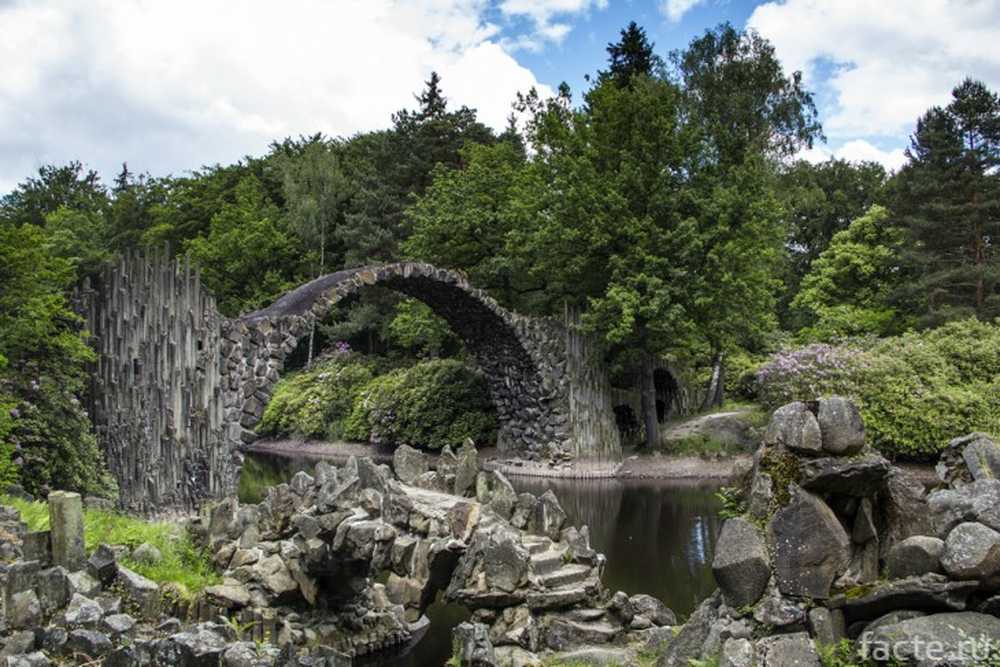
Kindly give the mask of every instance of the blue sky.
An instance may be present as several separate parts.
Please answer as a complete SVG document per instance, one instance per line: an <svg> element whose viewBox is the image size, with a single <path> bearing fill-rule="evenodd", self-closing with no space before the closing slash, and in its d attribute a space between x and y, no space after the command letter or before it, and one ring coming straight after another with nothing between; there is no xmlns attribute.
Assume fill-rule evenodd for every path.
<svg viewBox="0 0 1000 667"><path fill-rule="evenodd" d="M808 159L872 159L897 168L916 118L933 104L946 104L952 87L968 74L1000 90L1000 0L499 0L220 0L90 0L0 0L0 192L6 191L44 164L80 159L109 178L127 161L133 171L178 175L206 164L233 162L248 154L262 154L274 139L318 131L339 137L387 126L392 112L409 105L432 69L439 72L450 100L477 108L483 121L501 129L517 92L536 87L545 95L565 79L577 93L586 85L583 76L605 66L605 47L631 19L641 23L663 56L723 20L756 30L773 43L786 71L802 70L817 100L828 143L802 155Z"/></svg>

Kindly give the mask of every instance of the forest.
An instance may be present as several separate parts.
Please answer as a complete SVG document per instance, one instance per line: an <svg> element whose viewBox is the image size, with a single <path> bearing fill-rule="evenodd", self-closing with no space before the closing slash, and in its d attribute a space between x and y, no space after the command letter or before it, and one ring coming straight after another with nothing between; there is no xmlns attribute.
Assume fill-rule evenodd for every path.
<svg viewBox="0 0 1000 667"><path fill-rule="evenodd" d="M838 391L858 400L875 443L893 459L930 458L951 438L973 430L1000 432L1000 96L979 80L956 81L948 102L915 118L905 165L892 174L876 163L796 159L824 137L814 101L799 72L784 72L771 45L755 32L723 24L694 39L685 49L661 55L634 22L607 49L606 68L588 76L588 88L575 94L565 84L549 99L530 89L513 100L509 126L499 133L479 121L475 110L448 104L447 81L432 73L409 108L394 113L386 129L338 138L320 134L276 139L265 154L163 178L131 171L126 164L110 184L80 161L43 166L0 199L0 483L19 482L32 492L63 488L113 494L87 410L88 367L95 358L71 299L75 285L98 278L102 265L129 250L166 247L195 261L226 316L251 312L311 278L342 268L413 259L461 271L505 306L528 315L557 315L571 308L604 344L618 384L648 388L653 383L651 359L668 360L697 385L717 380L706 408L730 396L774 407L792 398ZM486 441L493 426L483 383L467 365L459 342L425 306L386 291L342 305L295 354L304 372L290 376L264 417L273 432L364 439L394 439L434 447L466 437ZM378 433L380 405L413 407L394 432ZM442 391L457 410L428 420ZM372 397L359 412L355 399L361 391Z"/></svg>

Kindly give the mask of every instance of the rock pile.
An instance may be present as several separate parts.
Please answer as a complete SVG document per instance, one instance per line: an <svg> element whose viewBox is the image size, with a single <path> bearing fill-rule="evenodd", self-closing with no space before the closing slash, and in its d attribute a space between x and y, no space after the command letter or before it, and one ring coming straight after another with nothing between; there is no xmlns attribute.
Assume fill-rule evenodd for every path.
<svg viewBox="0 0 1000 667"><path fill-rule="evenodd" d="M834 397L808 403L794 402L775 410L751 471L742 483L742 499L722 528L712 568L720 590L703 603L667 649L659 665L679 667L691 659L717 657L721 666L783 667L787 665L820 665L817 645L832 645L847 637L871 657L881 659L890 650L918 664L983 664L969 653L974 643L982 653L988 640L1000 652L1000 492L1000 445L980 433L952 441L938 471L946 487L927 496L922 485L866 446L863 423L857 408L845 399ZM920 653L933 641L938 642L947 661Z"/></svg>
<svg viewBox="0 0 1000 667"><path fill-rule="evenodd" d="M636 650L675 622L672 612L650 596L611 595L599 581L605 559L590 547L587 529L567 526L566 515L554 494L518 494L500 472L479 470L475 448L467 445L456 456L446 451L432 471L422 453L403 446L394 453L394 472L367 459L351 459L339 469L321 462L312 475L300 471L289 484L273 487L260 505L239 507L233 500L213 506L202 519L203 537L224 572L226 590L209 590L214 601L231 609L277 609L287 619L292 644L320 644L352 657L409 641L426 623L423 613L439 594L472 610L472 623L460 631L460 645L468 647L470 664L484 664L488 655L504 664L535 664L541 655L560 654L599 644L623 661L633 658Z"/></svg>

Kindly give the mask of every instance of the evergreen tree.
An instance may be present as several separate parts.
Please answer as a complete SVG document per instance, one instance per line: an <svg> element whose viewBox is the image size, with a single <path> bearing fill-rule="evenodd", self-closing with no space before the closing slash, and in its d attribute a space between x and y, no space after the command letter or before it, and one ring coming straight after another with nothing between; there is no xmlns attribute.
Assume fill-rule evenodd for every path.
<svg viewBox="0 0 1000 667"><path fill-rule="evenodd" d="M648 40L645 30L632 21L626 28L620 31L620 40L616 43L609 43L606 49L609 55L609 71L605 74L620 85L626 85L637 75L654 75L663 65L662 59L654 53L654 44Z"/></svg>
<svg viewBox="0 0 1000 667"><path fill-rule="evenodd" d="M996 243L1000 234L1000 98L981 82L966 79L952 91L952 101L947 107L933 107L919 120L907 154L910 161L900 173L894 188L895 207L909 231L910 241L905 258L918 279L907 286L908 291L918 290L923 300L922 323L931 324L972 315L986 320L1000 315L1000 257Z"/></svg>

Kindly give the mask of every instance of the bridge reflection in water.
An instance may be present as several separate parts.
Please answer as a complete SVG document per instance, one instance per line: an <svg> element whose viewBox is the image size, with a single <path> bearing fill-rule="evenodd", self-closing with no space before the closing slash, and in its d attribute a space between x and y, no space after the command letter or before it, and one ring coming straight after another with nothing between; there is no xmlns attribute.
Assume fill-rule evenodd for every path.
<svg viewBox="0 0 1000 667"><path fill-rule="evenodd" d="M572 525L589 525L592 546L608 558L603 581L611 591L621 590L629 594L646 593L659 598L681 618L686 618L716 587L711 571L711 562L721 523L718 513L720 505L715 496L719 484L655 480L623 480L606 479L576 480L512 477L511 481L517 491L540 495L550 488L557 495ZM451 629L470 615L461 606L439 602L427 609L432 626L418 644L404 656L373 656L358 663L374 667L421 667L444 664L452 652ZM289 480L296 471L312 469L314 462L260 454L250 454L241 479L241 502L258 502L265 486Z"/></svg>

